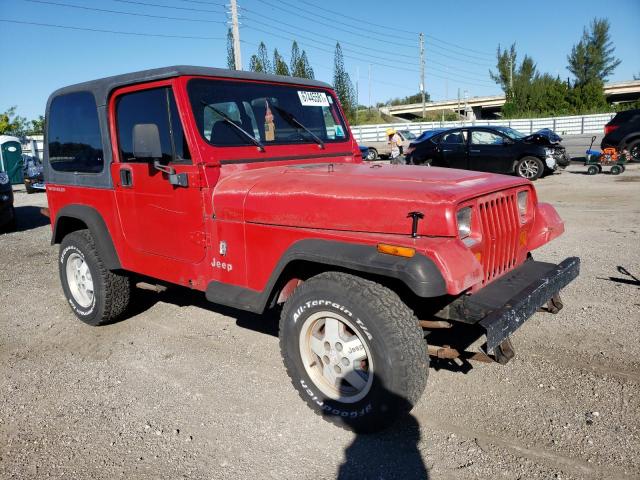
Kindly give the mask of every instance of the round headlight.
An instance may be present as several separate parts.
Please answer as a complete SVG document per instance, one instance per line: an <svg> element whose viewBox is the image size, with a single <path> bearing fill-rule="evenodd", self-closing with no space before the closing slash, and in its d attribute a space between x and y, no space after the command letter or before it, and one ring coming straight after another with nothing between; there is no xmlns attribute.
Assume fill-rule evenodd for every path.
<svg viewBox="0 0 640 480"><path fill-rule="evenodd" d="M4 185L9 183L9 176L4 172L0 172L0 185Z"/></svg>
<svg viewBox="0 0 640 480"><path fill-rule="evenodd" d="M472 207L466 207L461 209L456 213L459 238L463 239L469 236L471 232L471 225Z"/></svg>

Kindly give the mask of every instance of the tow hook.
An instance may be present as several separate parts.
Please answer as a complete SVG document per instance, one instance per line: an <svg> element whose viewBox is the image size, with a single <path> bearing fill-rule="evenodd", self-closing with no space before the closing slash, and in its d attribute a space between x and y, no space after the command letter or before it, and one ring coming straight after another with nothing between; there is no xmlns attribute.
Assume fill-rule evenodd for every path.
<svg viewBox="0 0 640 480"><path fill-rule="evenodd" d="M500 345L495 348L493 353L495 361L500 364L503 365L507 364L515 355L515 352L512 344L510 338L506 338Z"/></svg>
<svg viewBox="0 0 640 480"><path fill-rule="evenodd" d="M564 307L563 303L559 294L555 294L551 299L549 299L545 307L542 307L538 310L549 313L556 314Z"/></svg>

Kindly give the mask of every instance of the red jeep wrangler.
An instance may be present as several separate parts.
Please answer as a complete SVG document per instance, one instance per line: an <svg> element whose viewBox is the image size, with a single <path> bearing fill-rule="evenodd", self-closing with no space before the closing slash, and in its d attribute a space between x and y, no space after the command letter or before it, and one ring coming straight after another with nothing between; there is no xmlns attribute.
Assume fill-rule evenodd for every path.
<svg viewBox="0 0 640 480"><path fill-rule="evenodd" d="M330 420L361 431L380 429L414 406L426 386L429 355L453 359L485 334L484 353L504 363L513 355L508 337L544 304L554 313L562 307L557 293L578 275L579 259L570 257L558 265L534 261L529 253L562 233L564 224L550 205L538 202L530 181L507 176L448 169L364 164L333 90L325 82L201 67L177 66L111 77L63 88L51 94L46 109L45 170L54 244L60 244L59 269L64 294L77 317L90 325L102 325L126 314L136 278L175 284L204 292L210 301L257 313L283 305L279 327L282 356L293 385L312 409ZM426 346L447 331L446 344Z"/></svg>

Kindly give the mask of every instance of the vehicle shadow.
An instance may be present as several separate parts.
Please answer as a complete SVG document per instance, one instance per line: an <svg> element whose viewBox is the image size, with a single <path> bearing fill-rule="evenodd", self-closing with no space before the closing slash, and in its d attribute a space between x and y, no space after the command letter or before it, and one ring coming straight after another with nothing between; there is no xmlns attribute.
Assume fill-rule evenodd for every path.
<svg viewBox="0 0 640 480"><path fill-rule="evenodd" d="M21 232L41 227L50 223L50 219L41 213L41 207L33 206L15 206L16 224L16 231Z"/></svg>
<svg viewBox="0 0 640 480"><path fill-rule="evenodd" d="M181 307L194 306L235 319L237 326L276 337L278 336L278 329L279 309L270 310L261 315L209 302L202 292L178 286L172 286L164 291L158 292L134 287L131 305L125 316L115 321L116 323L138 315L150 309L159 302L169 303Z"/></svg>
<svg viewBox="0 0 640 480"><path fill-rule="evenodd" d="M372 433L367 433L368 425L363 426L347 418L339 417L341 423L348 428L355 430L355 437L344 453L345 457L339 468L336 478L340 480L383 479L424 480L429 478L429 473L419 449L421 435L419 421L410 413L406 413L384 430ZM380 408L397 409L407 412L411 411L412 406L408 400L382 387L382 391L378 394L388 399ZM331 409L340 405L329 399L324 399L324 404ZM333 415L325 410L325 417Z"/></svg>

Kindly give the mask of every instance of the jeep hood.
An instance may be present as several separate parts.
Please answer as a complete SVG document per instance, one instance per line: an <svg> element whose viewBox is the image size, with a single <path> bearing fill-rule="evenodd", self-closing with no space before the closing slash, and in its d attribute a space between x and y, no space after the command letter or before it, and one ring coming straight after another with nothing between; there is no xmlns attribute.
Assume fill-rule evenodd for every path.
<svg viewBox="0 0 640 480"><path fill-rule="evenodd" d="M236 173L223 177L214 190L213 202L216 219L301 228L407 235L411 234L411 218L406 217L410 212L417 211L424 213L424 219L419 224L418 233L422 235L455 236L455 213L460 202L489 193L526 184L526 180L514 177L462 170L431 167L358 164L316 164L260 168Z"/></svg>

